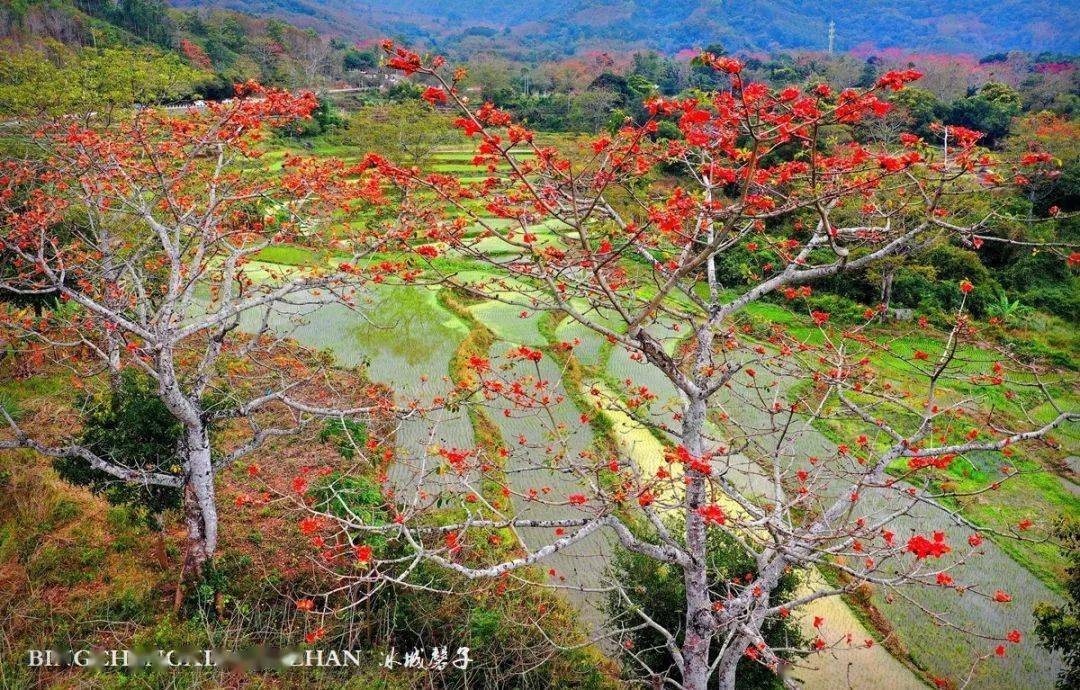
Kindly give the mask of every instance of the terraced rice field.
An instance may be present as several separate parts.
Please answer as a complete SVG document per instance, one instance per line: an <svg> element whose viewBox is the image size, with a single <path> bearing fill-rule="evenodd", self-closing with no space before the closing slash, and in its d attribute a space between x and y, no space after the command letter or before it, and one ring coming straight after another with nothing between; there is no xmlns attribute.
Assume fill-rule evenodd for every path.
<svg viewBox="0 0 1080 690"><path fill-rule="evenodd" d="M966 677L975 655L989 653L995 645L987 641L976 641L952 628L938 625L923 610L949 613L949 621L968 633L1000 637L1006 631L1017 628L1025 632L1030 640L1033 625L1032 608L1039 602L1058 601L1058 597L1030 572L1012 559L993 542L985 540L982 555L951 572L957 581L984 585L983 590L1006 589L1013 597L1011 604L1003 605L982 597L964 596L948 588L913 587L905 592L910 601L898 598L891 604L879 589L871 600L885 615L916 663L938 676ZM1051 687L1061 660L1035 644L1011 645L1007 657L982 664L975 671L975 687L998 688L1028 688ZM953 524L941 511L920 503L909 515L900 517L890 528L901 542L916 532L945 531L949 543L964 544L973 530ZM804 426L786 436L792 455L799 457L828 456L835 452L835 445L816 430ZM758 407L729 400L723 409L745 428L767 436L768 423ZM860 499L861 509L870 514L898 505L896 492L883 493L865 491ZM824 498L834 498L847 492L847 486L835 486L833 495ZM781 387L793 385L793 381L780 379Z"/></svg>
<svg viewBox="0 0 1080 690"><path fill-rule="evenodd" d="M426 392L446 373L450 358L465 332L465 325L439 306L430 290L399 288L376 297L375 322L337 305L325 305L307 314L305 325L293 326L288 317L282 321L299 341L332 351L344 367L366 362L372 377L410 395ZM1015 627L1030 633L1033 604L1057 599L1036 577L987 540L984 555L961 571L958 579L984 580L996 587L1005 583L1014 601L1007 607L970 596L962 599L954 590L911 590L912 601L930 610L950 610L954 623L969 631L998 636ZM974 652L985 653L988 642L973 643L955 631L937 625L910 602L887 603L879 592L873 597L916 663L935 675L965 677ZM659 397L652 405L655 420L671 424L680 399L666 378L655 369L632 360L622 348L605 348L603 338L568 318L556 328L556 338L581 341L575 355L584 365L603 368L603 377L586 384L608 387L626 379L647 387ZM846 678L856 687L909 688L923 687L916 676L876 644L872 649L812 657L797 674L812 688L836 688L836 678ZM602 594L585 591L602 584L602 567L608 536L596 536L544 564L556 570L549 582L567 588L567 594L594 626L602 623L599 605ZM554 420L530 415L491 415L508 444L522 437L529 444L564 442L568 460L590 446L592 438L587 426L579 423L579 411L568 399L553 408ZM1008 656L979 666L972 688L1050 688L1060 661L1026 638L1025 645L1010 646ZM471 306L472 313L498 335L490 356L497 367L510 345L544 346L535 313L521 319L520 310L494 301ZM468 421L460 416L434 425L424 422L404 423L397 439L401 447L419 455L434 441L461 448L474 445ZM578 481L565 471L527 466L507 467L508 479L517 490L548 485L557 498L582 489ZM615 415L618 440L642 468L657 464L662 452L657 439L628 417ZM827 635L852 632L857 640L872 636L846 605L838 599L819 600L807 614L824 616ZM926 508L901 521L895 530L899 538L916 529L946 531L951 541L962 542L971 530L953 526L938 512ZM830 454L834 445L818 431L808 427L789 438L793 452L803 456ZM725 412L744 426L764 428L765 420L755 407L731 398L721 403ZM518 500L514 508L521 516L566 517L568 508ZM468 174L465 151L447 151L437 154L446 171ZM561 395L561 377L550 358L542 360L540 376L554 382L553 394ZM790 321L792 314L772 305L758 305L757 317ZM527 546L551 537L539 530L521 530L521 537ZM890 499L867 496L867 506ZM426 388L419 383L422 372L430 375ZM744 469L752 473L751 460L743 459ZM506 223L492 218L492 226ZM779 381L783 388L794 382Z"/></svg>
<svg viewBox="0 0 1080 690"><path fill-rule="evenodd" d="M416 400L430 403L433 398L446 393L451 385L443 379L449 374L449 363L457 345L467 332L467 326L437 303L435 291L423 288L387 288L367 297L355 310L338 303L312 298L310 302L276 310L268 322L276 334L294 339L307 347L332 352L336 365L345 367L365 366L371 380L386 384L396 392L400 403ZM432 464L429 452L435 444L453 448L469 448L475 445L471 426L464 413L441 411L425 417L401 422L396 433L397 446L409 452L391 471L391 480L399 487L423 486L428 492L440 488L462 489L451 477L441 483L427 471ZM251 332L259 327L259 314L249 313L240 327Z"/></svg>
<svg viewBox="0 0 1080 690"><path fill-rule="evenodd" d="M372 379L388 383L409 397L424 391L430 397L465 330L465 325L439 306L430 291L420 288L393 288L372 299L372 320L335 303L297 309L295 314L277 316L274 327L311 347L331 350L342 366L368 365ZM953 590L912 589L911 598L932 610L952 610L955 622L972 631L996 635L1014 627L1030 631L1030 610L1037 601L1052 601L1056 597L1037 579L990 542L985 542L985 554L958 576L995 585L1005 582L1015 601L1005 606L970 596L960 600ZM876 594L874 602L887 616L914 659L936 675L965 675L972 652L968 639L936 624L913 606L903 603L889 604ZM555 568L552 585L566 587L568 595L594 625L600 622L600 594L581 591L601 587L607 537L598 535L547 561L544 568ZM978 667L975 687L1015 688L1050 687L1059 662L1032 643L1010 647L1009 656ZM819 670L806 673L807 680L833 678L841 671L854 677L889 679L890 689L911 675L878 645L871 650L812 660ZM535 316L521 318L516 308L491 301L470 307L475 316L494 330L499 339L490 354L497 367L512 344L544 345ZM657 370L630 359L626 351L615 347L605 370L613 378L647 386L659 396L652 406L658 420L671 422L679 398L669 383ZM464 448L474 445L468 421L460 414L436 423L405 422L398 433L398 444L418 457L433 443ZM528 466L508 468L508 479L516 490L549 486L555 499L582 489L578 481L566 473ZM553 442L552 421L533 415L494 416L507 443L523 437L531 444ZM654 436L623 417L616 435L643 468L657 463L662 451ZM592 438L571 401L554 406L555 424L566 425L561 434L569 459L591 444ZM831 628L871 636L848 608L836 600L826 600L807 615L823 615ZM962 542L971 530L948 525L937 512L928 509L902 521L896 531L943 529L951 541ZM556 333L563 338L583 338L582 358L587 362L600 353L599 338L579 331L581 326L565 320ZM833 444L812 429L798 435L796 452L805 456L826 454ZM566 517L568 509L519 500L515 506L519 515L534 517ZM727 403L723 409L745 426L761 425L753 406ZM562 378L550 359L544 358L540 376L556 383ZM521 530L526 546L551 538L544 530ZM429 374L428 383L421 384L420 375ZM558 382L552 394L563 395ZM412 477L400 476L395 481L406 482Z"/></svg>
<svg viewBox="0 0 1080 690"><path fill-rule="evenodd" d="M524 455L516 455L506 470L508 482L515 493L527 493L531 488L541 491L538 500L515 497L515 515L525 519L559 519L583 515L576 508L547 505L547 501L563 503L573 493L589 494L588 485L573 471L592 464L581 461L580 454L591 447L593 439L589 426L580 423L580 412L566 395L560 370L551 358L545 357L537 365L520 360L509 362L504 355L513 347L524 345L536 348L546 344L537 327L537 318L520 319L520 311L509 305L489 301L472 307L473 314L493 331L498 337L489 354L494 367L507 366L514 376L533 376L553 383L549 392L553 399L563 398L562 402L549 407L550 412L514 411L508 416L502 414L497 403L490 413L508 446L549 446L562 457L556 466L547 468L542 460L548 453L533 453L534 461L524 461ZM549 585L563 589L593 628L600 628L604 619L600 608L604 597L598 590L604 586L603 569L610 550L609 535L595 533L588 538L546 559L542 565ZM550 529L529 528L518 530L525 546L535 548L551 541L554 535ZM540 368L538 376L533 366Z"/></svg>

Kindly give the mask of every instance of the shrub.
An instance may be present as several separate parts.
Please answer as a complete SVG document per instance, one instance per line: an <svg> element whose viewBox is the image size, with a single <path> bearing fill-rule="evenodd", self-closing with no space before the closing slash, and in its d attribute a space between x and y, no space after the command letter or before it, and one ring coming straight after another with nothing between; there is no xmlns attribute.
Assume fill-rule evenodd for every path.
<svg viewBox="0 0 1080 690"><path fill-rule="evenodd" d="M830 318L833 322L846 323L855 323L865 320L864 314L866 307L844 296L828 293L814 293L804 300L807 308L812 311L824 312L830 314Z"/></svg>
<svg viewBox="0 0 1080 690"><path fill-rule="evenodd" d="M80 443L100 457L125 467L177 474L179 470L179 451L183 438L182 426L169 411L157 395L154 386L146 376L130 369L122 373L119 388L100 397L83 400L87 408ZM60 477L68 482L89 487L92 491L104 495L110 503L144 507L153 518L163 511L180 505L181 493L180 489L135 482L124 482L103 471L94 468L84 459L77 456L54 459L53 465Z"/></svg>
<svg viewBox="0 0 1080 690"><path fill-rule="evenodd" d="M631 593L647 615L669 631L685 631L685 586L681 571L666 564L618 547L612 557L611 575ZM633 626L642 621L617 592L612 592L606 604L607 613L615 620L622 620L630 625L625 653L627 666L638 667L635 657L659 674L677 675L674 662L667 650L664 639L656 630L648 626ZM711 589L723 591L726 582L738 577L756 574L756 563L733 538L714 528L708 535L708 574ZM789 618L778 617L767 622L761 631L766 642L773 649L796 649L805 646L806 642L796 624ZM737 668L736 686L743 690L784 688L782 676L753 661L745 660ZM792 598L798 585L798 578L793 572L784 575L770 600L770 605ZM671 534L680 536L684 532L680 525L671 525ZM780 652L782 658L791 659L790 653ZM715 644L712 653L714 659L717 652Z"/></svg>
<svg viewBox="0 0 1080 690"><path fill-rule="evenodd" d="M324 443L333 443L343 458L350 460L354 458L357 449L365 444L368 437L366 427L363 423L343 418L337 419L327 419L319 435L319 440Z"/></svg>

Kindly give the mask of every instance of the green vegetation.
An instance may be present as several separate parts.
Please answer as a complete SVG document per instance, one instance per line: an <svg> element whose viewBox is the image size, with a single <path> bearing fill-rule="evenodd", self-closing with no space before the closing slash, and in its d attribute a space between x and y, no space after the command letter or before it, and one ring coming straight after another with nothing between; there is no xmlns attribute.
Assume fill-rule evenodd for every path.
<svg viewBox="0 0 1080 690"><path fill-rule="evenodd" d="M100 458L134 471L159 472L180 477L179 449L183 439L183 428L157 396L148 377L132 369L122 371L115 387L93 397L86 397L80 406L85 410L81 443ZM180 505L181 489L122 480L90 465L89 461L81 457L73 456L55 459L52 464L60 478L73 484L87 486L93 491L104 495L110 503L128 505L145 510L152 525L160 526L160 513Z"/></svg>
<svg viewBox="0 0 1080 690"><path fill-rule="evenodd" d="M0 506L0 567L18 573L19 589L0 601L16 610L4 643L96 645L113 633L92 623L99 618L125 624L124 641L137 646L293 645L318 622L328 639L378 649L469 645L480 662L468 682L479 687L615 688L620 670L583 639L583 618L566 599L522 582L473 584L426 563L412 574L430 589L378 588L345 615L328 598L316 597L311 617L297 613L296 601L326 587L318 572L299 563L311 545L282 527L291 518L271 504L259 507L260 526L238 508L230 518L243 524L198 588L174 614L168 558L179 558L178 535L147 528L178 523L179 492L119 482L77 459L52 462L59 479L29 453L4 453L0 461L0 488L14 499ZM1027 242L1050 241L1068 248L1080 240L1080 183L1075 92L1075 58L1011 54L991 61L1002 73L978 77L979 85L956 92L943 66L933 84L893 95L895 124L935 141L941 121L980 129L990 156L1002 151L1053 150L1057 176L1019 186L1001 220L1014 244L982 246L957 238L927 243L903 265L878 265L816 284L812 294L775 295L746 307L734 324L765 345L780 329L807 344L822 345L825 336L807 315L824 311L840 327L865 323L865 310L883 303L926 319L917 332L888 323L867 328L867 356L877 375L918 400L927 391L913 380L915 351L936 352L970 281L966 304L985 341L965 344L959 352L965 375L985 374L999 345L1038 361L1056 398L1072 406L1080 397L1070 373L1079 369L1080 276L1063 250L1033 251ZM303 344L332 352L339 367L358 367L373 381L410 395L442 378L453 410L465 409L460 428L447 423L443 435L483 454L491 463L479 486L485 500L510 513L505 488L521 480L499 455L514 436L565 441L569 452L605 454L627 451L644 471L655 470L671 437L620 412L600 412L589 389L626 404L628 381L659 396L635 409L659 424L675 425L676 394L663 376L632 359L626 351L556 314L519 316L517 308L452 290L411 287L362 294L370 321L337 304L322 308L300 327L283 315L277 325ZM50 40L0 52L0 114L14 118L40 113L57 115L230 95L232 82L252 78L293 89L378 70L376 52L324 40L283 23L226 12L173 11L155 0L132 3L12 3L17 20L63 6L83 33L68 46ZM690 95L713 85L714 71L648 51L586 65L532 44L508 58L474 60L464 86L544 131L543 144L576 151L581 133L601 132L644 117L644 101L657 95ZM507 175L508 165L474 166L472 143L451 126L453 117L416 99L418 86L407 83L374 87L340 107L323 98L310 124L269 137L263 162L269 175L279 171L286 152L360 161L367 151L470 183ZM180 432L145 378L126 371L115 390L72 400L65 380L15 371L1 358L0 405L17 419L40 413L47 396L80 413L83 443L120 464L171 472ZM1005 532L1025 519L1054 515L1072 524L1080 518L1075 479L1062 449L1046 447L1012 455L1009 472L981 454L922 474L928 487L973 495L990 481L1001 481L995 492L946 501L972 523ZM513 343L542 348L544 373L568 402L556 411L555 426L576 430L566 438L534 420L501 419L481 405L470 359L483 358L510 372L497 349ZM1060 687L1076 686L1076 555L1052 542L989 537L1001 549L986 560L990 568L1018 563L1069 602L1038 609L1039 632L1047 647L1067 655ZM747 60L748 78L807 87L827 77L866 87L889 67L883 57L759 55ZM383 463L327 473L311 492L315 508L377 526L390 523L383 479L392 451ZM677 570L619 549L611 573L646 600L645 612L673 629L683 629L683 585ZM927 624L892 609L868 586L847 598L898 658L909 653L925 671L937 667L921 634ZM716 275L731 299L782 258L769 244L794 232L788 221L768 220L756 241L767 248L734 247L720 259ZM1032 395L1032 378L1016 378L987 393L982 383L949 380L941 394L952 400L975 394L1005 418L1047 420L1056 412ZM428 451L404 428L384 439L377 428L349 420L328 420L312 435L343 460L354 461L370 440L384 450ZM425 676L379 672L374 651L368 667L350 678L330 670L258 681L324 687L409 687L442 682ZM273 244L252 258L301 272L347 259L321 236L302 244ZM710 530L712 589L756 569L753 561L718 530ZM188 670L167 680L144 673L85 676L96 688L227 682L212 672ZM643 627L629 633L620 655L625 673L638 653L654 668L671 671L672 662L655 632ZM519 542L509 530L494 531L467 556L480 562L520 555ZM494 275L453 249L430 262L437 269L480 281ZM780 688L778 677L749 659L739 667L740 688ZM794 622L777 619L764 631L770 644L790 648L807 643ZM816 430L839 443L862 431L862 425L830 418L828 405ZM359 529L347 536L385 558L406 556L399 546ZM462 29L459 45L481 41L505 52L507 38L486 26ZM666 15L628 3L634 21L647 14L660 28L680 24L681 2ZM530 225L538 247L560 247L557 222ZM472 248L510 261L517 252L490 236ZM934 651L951 671L967 662L967 646ZM426 517L437 525L461 517L449 499ZM624 32L573 27L568 46L598 32L617 42ZM31 684L28 670L3 662L0 679ZM248 496L240 469L222 482L224 493ZM789 573L774 597L795 597L803 574ZM789 397L814 398L813 382L787 382ZM857 132L860 143L893 145L889 132ZM610 616L631 617L634 611L614 595L605 605ZM305 462L311 449L285 444L272 448ZM163 541L150 560L136 546L156 535ZM421 41L448 29L401 28ZM1059 433L1066 451L1080 438L1074 426ZM52 609L28 595L43 590L58 598ZM677 126L660 127L657 139L681 139ZM727 36L703 21L700 39ZM1057 538L1075 548L1075 529L1063 528ZM523 580L545 581L538 569L521 571ZM403 256L389 253L365 259L362 266ZM682 182L672 169L663 171L664 186ZM494 228L511 227L512 219L484 218ZM680 340L673 331L664 344L674 352ZM608 485L616 474L600 469L597 476ZM552 652L548 636L571 648ZM14 21L12 33L34 24ZM1018 577L1020 589L1039 584Z"/></svg>
<svg viewBox="0 0 1080 690"><path fill-rule="evenodd" d="M367 429L364 423L345 418L326 420L318 436L319 440L324 443L331 442L335 445L343 458L350 460L354 458L357 452L366 442L368 438Z"/></svg>
<svg viewBox="0 0 1080 690"><path fill-rule="evenodd" d="M297 266L312 267L324 265L325 261L324 255L317 251L294 245L273 245L265 248L258 252L253 258L258 261L289 266Z"/></svg>
<svg viewBox="0 0 1080 690"><path fill-rule="evenodd" d="M1069 560L1066 589L1067 593L1066 603L1060 606L1044 605L1036 609L1037 625L1035 631L1042 645L1049 649L1064 655L1064 665L1058 676L1056 687L1060 690L1076 687L1080 682L1080 526L1074 519L1062 523L1056 532L1061 541L1061 549Z"/></svg>
<svg viewBox="0 0 1080 690"><path fill-rule="evenodd" d="M110 110L114 108L179 100L194 95L204 75L181 61L178 56L143 47L135 48L113 47L96 50L72 49L54 41L46 43L41 49L0 50L0 115L9 116L44 112L54 115Z"/></svg>
<svg viewBox="0 0 1080 690"><path fill-rule="evenodd" d="M685 586L681 571L647 557L620 548L615 552L611 566L611 574L615 581L620 582L642 607L646 615L667 630L684 631L686 627L685 602ZM718 529L710 529L708 571L711 590L723 591L726 582L757 572L754 561L735 540ZM660 676L674 674L674 662L666 648L664 639L653 627L638 626L626 635L623 647L625 667L635 675L641 663ZM785 685L780 676L749 657L744 657L736 670L738 687L757 690L778 690ZM762 629L763 637L770 648L797 649L805 646L808 642L795 622L790 618L775 617ZM608 596L607 610L614 620L636 621L635 610L619 593L613 592ZM771 604L788 600L796 594L800 576L792 572L784 575ZM676 536L685 532L681 525L672 524L669 531ZM790 661L799 658L790 652L781 653L781 658Z"/></svg>

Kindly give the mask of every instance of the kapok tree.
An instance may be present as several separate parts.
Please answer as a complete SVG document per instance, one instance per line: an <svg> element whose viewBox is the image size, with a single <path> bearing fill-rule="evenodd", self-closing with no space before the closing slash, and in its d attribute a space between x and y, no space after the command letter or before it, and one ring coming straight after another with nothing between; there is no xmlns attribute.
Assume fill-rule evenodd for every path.
<svg viewBox="0 0 1080 690"><path fill-rule="evenodd" d="M935 353L896 351L867 334L884 315L872 307L850 327L809 304L815 282L898 261L938 241L976 246L992 241L1003 197L1021 170L979 147L979 132L944 126L936 143L906 134L888 145L862 143L862 126L890 110L882 95L920 77L914 70L886 73L872 88L834 91L825 85L777 90L744 81L739 60L705 54L701 61L729 80L730 87L695 98L650 100L642 123L629 121L572 157L539 142L534 133L488 102L476 108L456 87L465 74L387 43L388 66L427 80L424 100L458 109L457 127L477 141L474 163L490 175L476 184L371 158L374 173L401 198L402 212L393 234L398 250L411 254L426 280L471 296L508 305L524 319L543 317L606 343L624 363L617 373L574 365L579 341L569 336L542 349L519 344L500 361L476 352L456 383L463 402L497 419L530 416L547 427L542 438L511 437L469 449L440 448L433 459L399 448L397 462L415 461L430 474L415 485L386 487L384 508L394 519L378 524L340 510L349 496L305 506L305 531L335 530L336 546L322 552L322 562L341 565L341 578L358 582L404 582L420 561L433 562L468 579L490 578L571 588L544 564L604 534L630 550L680 570L686 587L682 628L667 629L638 608L639 620L620 624L652 628L661 636L677 672L645 668L645 672L686 690L734 687L738 663L755 660L779 672L782 650L769 647L761 628L818 600L870 584L910 601L911 587L962 587L967 595L1007 601L1005 591L953 580L958 563L976 556L986 532L946 506L951 491L923 476L982 452L1006 455L1080 416L1049 401L1054 414L1038 422L1014 411L981 410L982 401L1010 379L1041 398L1047 373L1002 351L973 362L968 349L976 331L962 307L971 285L960 286L953 321ZM708 530L721 530L754 560L754 572L718 583L708 573ZM755 327L746 310L765 298L786 300L813 325L796 331L778 322ZM784 600L774 596L784 575L821 566L836 568L847 582L836 587L813 583ZM941 510L941 519L970 533L963 545L917 518L926 506ZM720 285L717 265L731 259L744 263L749 287ZM493 559L485 544L509 538L521 541L511 558ZM571 441L591 426L607 441L574 452ZM633 427L648 430L663 448L625 441ZM824 443L812 427L828 423L840 429L841 443ZM555 413L569 396L579 405L580 425ZM865 644L817 636L809 651ZM891 380L884 359L903 359L906 381ZM635 592L608 581L602 587L625 598L632 612ZM1028 159L1024 177L1048 171L1048 161ZM679 139L655 136L664 120L677 125ZM985 637L1002 645L1019 634L1003 629ZM977 494L1017 476L1007 469ZM546 358L563 365L544 374Z"/></svg>
<svg viewBox="0 0 1080 690"><path fill-rule="evenodd" d="M349 231L352 214L381 200L379 189L355 183L355 168L339 161L286 156L277 172L260 158L267 130L308 118L317 101L311 93L296 95L249 84L237 86L238 99L179 114L145 110L102 127L63 118L40 124L32 134L34 155L24 160L5 160L0 178L0 253L9 261L0 274L0 294L48 297L47 307L37 313L15 301L4 302L0 320L4 338L22 358L53 373L70 372L74 387L91 387L103 380L119 386L123 369L134 368L149 378L158 397L182 429L175 453L133 465L98 453L78 438L44 438L41 429L22 429L8 413L0 448L28 447L49 456L77 458L115 481L181 489L188 534L185 573L196 578L219 542L214 475L272 438L296 432L316 417L364 415L378 403L360 387L351 400L336 394L326 379L326 360L288 340L290 321L312 305L336 300L355 305L356 286L366 279L353 264L290 271L253 262L264 249L329 233L343 252L362 246ZM227 425L240 440L214 445L210 429Z"/></svg>

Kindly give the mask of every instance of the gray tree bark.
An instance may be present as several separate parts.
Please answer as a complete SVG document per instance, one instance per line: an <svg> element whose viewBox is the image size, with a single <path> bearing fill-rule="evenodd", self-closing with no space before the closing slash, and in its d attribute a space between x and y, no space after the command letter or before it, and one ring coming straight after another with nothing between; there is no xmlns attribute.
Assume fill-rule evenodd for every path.
<svg viewBox="0 0 1080 690"><path fill-rule="evenodd" d="M205 564L214 554L217 544L218 524L214 486L214 473L208 431L202 423L186 427L185 437L187 460L184 495L184 508L185 522L188 529L187 546L184 569L187 578L194 579L201 577Z"/></svg>
<svg viewBox="0 0 1080 690"><path fill-rule="evenodd" d="M709 677L709 654L716 625L713 617L708 587L706 525L699 509L706 504L706 478L699 471L691 469L687 472L689 480L686 496L686 543L690 562L684 568L687 619L683 652L682 684L688 690L706 690ZM689 397L684 407L682 442L687 451L695 458L704 455L703 433L706 416L706 400L701 396Z"/></svg>

